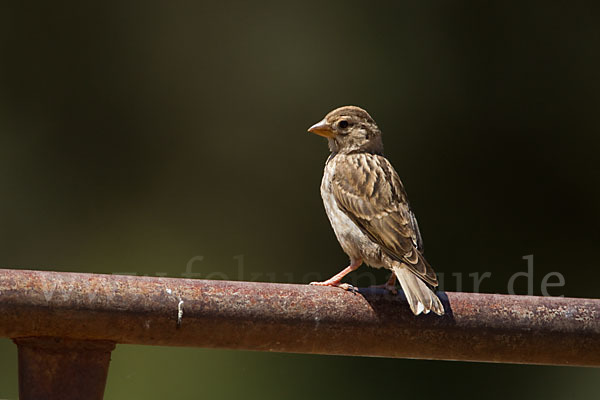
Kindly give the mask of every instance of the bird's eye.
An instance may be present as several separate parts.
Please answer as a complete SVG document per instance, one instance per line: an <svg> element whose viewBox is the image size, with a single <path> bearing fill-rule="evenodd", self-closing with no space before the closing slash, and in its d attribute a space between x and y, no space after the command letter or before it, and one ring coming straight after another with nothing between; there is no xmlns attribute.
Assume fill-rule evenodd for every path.
<svg viewBox="0 0 600 400"><path fill-rule="evenodd" d="M340 129L344 129L348 127L349 126L349 122L345 120L341 120L338 124L338 126Z"/></svg>

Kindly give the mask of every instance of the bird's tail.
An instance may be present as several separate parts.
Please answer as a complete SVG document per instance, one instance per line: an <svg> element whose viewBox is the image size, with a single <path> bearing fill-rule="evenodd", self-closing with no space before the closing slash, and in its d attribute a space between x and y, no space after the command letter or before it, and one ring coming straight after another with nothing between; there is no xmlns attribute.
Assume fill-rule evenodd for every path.
<svg viewBox="0 0 600 400"><path fill-rule="evenodd" d="M393 266L393 270L403 290L412 311L415 315L419 315L422 312L426 314L432 311L438 315L444 315L444 309L442 303L432 290L418 277L402 264L399 263Z"/></svg>

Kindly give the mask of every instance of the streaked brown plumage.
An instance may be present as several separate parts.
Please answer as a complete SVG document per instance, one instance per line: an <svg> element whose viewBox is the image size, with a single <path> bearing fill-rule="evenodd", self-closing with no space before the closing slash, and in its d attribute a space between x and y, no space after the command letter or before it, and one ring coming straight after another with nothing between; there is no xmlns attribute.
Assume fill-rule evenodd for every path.
<svg viewBox="0 0 600 400"><path fill-rule="evenodd" d="M311 283L317 285L340 286L342 277L356 269L364 262L373 267L391 269L393 273L386 287L392 289L397 277L415 315L432 311L439 315L444 313L442 303L427 285L437 286L436 274L422 255L423 245L416 219L410 208L405 191L398 175L389 162L383 155L382 135L375 122L365 110L354 106L345 106L332 111L321 121L311 127L309 131L327 138L332 153L326 163L321 188L325 209L340 244L351 260L351 265L327 281Z"/></svg>

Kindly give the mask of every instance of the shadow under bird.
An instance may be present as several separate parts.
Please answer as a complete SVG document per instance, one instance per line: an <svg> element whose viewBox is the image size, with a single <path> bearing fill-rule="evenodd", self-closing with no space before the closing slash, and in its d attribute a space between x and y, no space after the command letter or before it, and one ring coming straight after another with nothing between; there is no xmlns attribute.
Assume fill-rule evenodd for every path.
<svg viewBox="0 0 600 400"><path fill-rule="evenodd" d="M342 278L359 267L364 262L372 267L390 269L393 273L384 287L395 293L395 280L399 281L412 311L416 315L432 311L439 315L444 315L444 307L432 289L438 285L436 274L423 255L423 245L416 218L410 208L406 193L398 175L383 153L382 133L373 119L365 110L355 106L345 106L331 111L324 119L310 127L307 131L327 138L331 154L327 160L320 189L326 212L341 247L350 258L350 265L328 280L310 284L325 286L350 287L341 283Z"/></svg>

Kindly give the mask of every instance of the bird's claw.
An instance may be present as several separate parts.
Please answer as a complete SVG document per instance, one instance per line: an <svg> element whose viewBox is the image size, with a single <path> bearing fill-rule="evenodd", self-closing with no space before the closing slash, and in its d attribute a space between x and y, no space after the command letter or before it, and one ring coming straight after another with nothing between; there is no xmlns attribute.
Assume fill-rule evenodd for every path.
<svg viewBox="0 0 600 400"><path fill-rule="evenodd" d="M346 283L343 283L338 286L339 287L347 291L354 293L358 293L358 289L354 286L350 284Z"/></svg>
<svg viewBox="0 0 600 400"><path fill-rule="evenodd" d="M337 287L342 289L346 291L349 291L353 293L358 293L358 289L352 285L347 283L335 283L324 281L326 282L310 282L309 285L318 286L324 286Z"/></svg>

